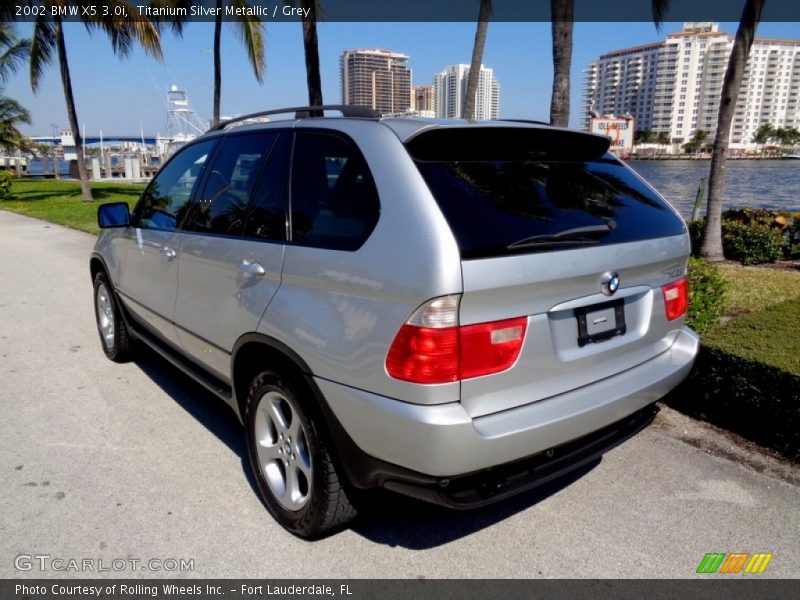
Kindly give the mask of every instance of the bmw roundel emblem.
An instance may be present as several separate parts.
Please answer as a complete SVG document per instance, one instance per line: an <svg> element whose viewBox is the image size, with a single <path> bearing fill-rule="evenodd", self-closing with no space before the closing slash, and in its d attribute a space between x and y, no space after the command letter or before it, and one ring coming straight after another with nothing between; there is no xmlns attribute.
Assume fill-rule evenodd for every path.
<svg viewBox="0 0 800 600"><path fill-rule="evenodd" d="M601 290L604 295L611 296L619 289L620 283L620 277L618 272L606 272L601 279Z"/></svg>

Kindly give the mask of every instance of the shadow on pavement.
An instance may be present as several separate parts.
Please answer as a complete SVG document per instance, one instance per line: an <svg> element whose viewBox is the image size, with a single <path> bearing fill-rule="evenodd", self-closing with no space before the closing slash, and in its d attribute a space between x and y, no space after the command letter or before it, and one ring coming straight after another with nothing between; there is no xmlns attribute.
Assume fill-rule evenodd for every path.
<svg viewBox="0 0 800 600"><path fill-rule="evenodd" d="M393 547L402 547L410 549L426 549L449 543L472 534L512 516L557 493L592 470L601 462L599 458L585 466L528 492L486 507L465 511L448 509L382 490L366 492L359 503L359 517L350 527L351 531L373 542ZM141 348L134 363L182 408L204 426L241 459L243 473L253 492L260 500L260 495L250 467L243 428L232 410L223 402L149 349ZM265 507L264 519L271 519Z"/></svg>
<svg viewBox="0 0 800 600"><path fill-rule="evenodd" d="M587 465L530 491L486 507L464 511L445 508L381 490L374 493L369 505L360 509L359 518L351 527L352 531L374 542L393 547L397 546L415 550L426 549L446 544L480 531L525 510L559 492L591 471L602 461L598 458Z"/></svg>
<svg viewBox="0 0 800 600"><path fill-rule="evenodd" d="M170 364L154 352L141 346L137 351L135 364L182 408L204 426L241 459L243 472L254 493L258 496L257 484L251 470L246 446L244 429L236 416L229 406L181 371Z"/></svg>

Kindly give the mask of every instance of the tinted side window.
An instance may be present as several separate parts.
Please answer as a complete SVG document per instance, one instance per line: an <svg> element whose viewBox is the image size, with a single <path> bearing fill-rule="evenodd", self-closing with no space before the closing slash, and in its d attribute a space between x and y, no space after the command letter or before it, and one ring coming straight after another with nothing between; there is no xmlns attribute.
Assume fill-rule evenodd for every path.
<svg viewBox="0 0 800 600"><path fill-rule="evenodd" d="M194 186L210 153L216 144L216 140L206 140L180 150L159 172L146 189L134 210L132 221L133 227L165 229L175 229L184 218Z"/></svg>
<svg viewBox="0 0 800 600"><path fill-rule="evenodd" d="M352 143L338 136L325 133L300 132L296 134L292 167L291 196L291 210L292 240L300 244L338 250L354 250L360 247L370 234L378 220L380 208L376 186L362 155Z"/></svg>
<svg viewBox="0 0 800 600"><path fill-rule="evenodd" d="M245 224L245 236L249 238L280 241L286 240L286 215L288 188L289 157L291 142L291 133L282 133L274 144L251 195L251 202L247 212L247 216Z"/></svg>
<svg viewBox="0 0 800 600"><path fill-rule="evenodd" d="M249 200L265 156L269 153L277 137L277 133L255 133L257 134L235 135L228 137L210 165L203 189L194 203L186 229L192 231L229 235L242 235Z"/></svg>

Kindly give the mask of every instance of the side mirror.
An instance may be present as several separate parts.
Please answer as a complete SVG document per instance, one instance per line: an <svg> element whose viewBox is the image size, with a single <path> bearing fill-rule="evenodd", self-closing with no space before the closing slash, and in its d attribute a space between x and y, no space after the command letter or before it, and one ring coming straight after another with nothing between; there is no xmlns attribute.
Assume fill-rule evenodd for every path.
<svg viewBox="0 0 800 600"><path fill-rule="evenodd" d="M130 216L128 204L124 202L114 202L112 203L106 203L99 206L97 216L99 228L104 228L127 227L130 223Z"/></svg>

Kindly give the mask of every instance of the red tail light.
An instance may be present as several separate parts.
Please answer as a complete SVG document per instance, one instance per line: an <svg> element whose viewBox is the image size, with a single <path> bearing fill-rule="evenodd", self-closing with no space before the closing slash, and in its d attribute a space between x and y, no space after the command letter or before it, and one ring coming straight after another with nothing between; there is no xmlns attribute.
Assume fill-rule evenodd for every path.
<svg viewBox="0 0 800 600"><path fill-rule="evenodd" d="M386 361L388 374L397 379L428 384L452 382L458 380L459 368L459 344L457 327L442 329L425 328L404 324L390 347Z"/></svg>
<svg viewBox="0 0 800 600"><path fill-rule="evenodd" d="M445 383L500 372L509 368L516 362L525 337L527 318L523 317L499 321L463 326L458 325L458 296L449 296L430 301L418 309L399 331L390 348L386 360L387 373L394 378L423 384Z"/></svg>
<svg viewBox="0 0 800 600"><path fill-rule="evenodd" d="M662 290L664 299L666 318L673 321L687 312L689 300L688 295L688 282L685 277L679 280L666 285L662 286Z"/></svg>

